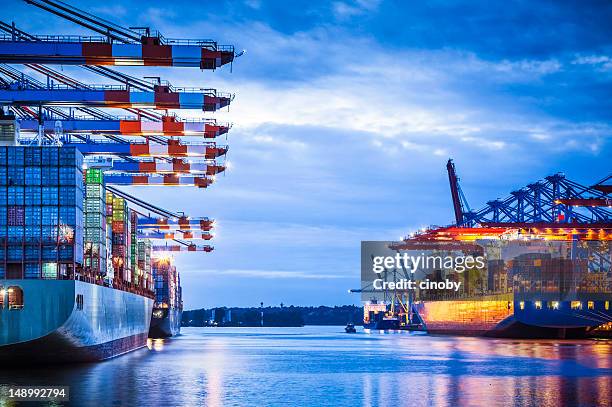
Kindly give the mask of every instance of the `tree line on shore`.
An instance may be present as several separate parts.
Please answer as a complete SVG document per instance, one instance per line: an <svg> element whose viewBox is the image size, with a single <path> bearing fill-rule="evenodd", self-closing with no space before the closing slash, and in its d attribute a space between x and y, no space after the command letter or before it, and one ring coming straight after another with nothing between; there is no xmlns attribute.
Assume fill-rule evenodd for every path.
<svg viewBox="0 0 612 407"><path fill-rule="evenodd" d="M280 327L298 327L306 325L345 325L350 322L361 326L363 317L363 308L352 305L336 306L332 307L324 306L313 307L289 306L282 305L277 307L221 307L205 309L188 310L183 312L182 319L182 326L202 327L207 326L242 326L249 327L262 326L263 319L263 326Z"/></svg>

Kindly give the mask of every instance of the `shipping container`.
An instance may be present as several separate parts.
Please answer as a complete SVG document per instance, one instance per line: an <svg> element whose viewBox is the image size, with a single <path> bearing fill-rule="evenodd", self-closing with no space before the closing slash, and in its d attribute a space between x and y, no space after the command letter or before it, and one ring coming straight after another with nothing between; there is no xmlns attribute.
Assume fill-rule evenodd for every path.
<svg viewBox="0 0 612 407"><path fill-rule="evenodd" d="M103 172L101 169L95 168L90 168L85 171L85 180L86 184L102 184L103 182Z"/></svg>

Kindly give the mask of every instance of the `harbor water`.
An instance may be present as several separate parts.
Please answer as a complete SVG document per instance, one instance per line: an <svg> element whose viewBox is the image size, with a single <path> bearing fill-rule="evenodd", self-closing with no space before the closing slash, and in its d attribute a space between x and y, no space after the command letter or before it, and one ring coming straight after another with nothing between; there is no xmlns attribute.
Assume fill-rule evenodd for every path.
<svg viewBox="0 0 612 407"><path fill-rule="evenodd" d="M367 334L359 327L356 334L345 334L343 327L308 327L301 328L183 328L181 336L171 339L150 340L147 347L102 363L31 368L12 366L0 371L0 384L5 385L39 385L70 386L70 405L83 406L416 406L436 405L458 406L535 405L539 406L612 405L612 340L514 340L405 334Z"/></svg>

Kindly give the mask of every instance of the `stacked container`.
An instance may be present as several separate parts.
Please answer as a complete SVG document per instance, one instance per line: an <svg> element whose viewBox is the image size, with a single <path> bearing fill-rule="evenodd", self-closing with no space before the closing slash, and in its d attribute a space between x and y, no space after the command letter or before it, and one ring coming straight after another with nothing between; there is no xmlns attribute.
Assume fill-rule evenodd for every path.
<svg viewBox="0 0 612 407"><path fill-rule="evenodd" d="M137 225L137 213L134 211L130 211L129 214L130 246L130 252L130 270L132 278L133 283L139 286L142 286L141 275L138 265L137 259L138 253Z"/></svg>
<svg viewBox="0 0 612 407"><path fill-rule="evenodd" d="M114 279L115 271L113 257L112 232L112 206L113 194L108 191L105 192L106 198L105 197L106 209L106 239L107 261L107 275L110 280Z"/></svg>
<svg viewBox="0 0 612 407"><path fill-rule="evenodd" d="M137 266L142 279L142 283L145 288L152 291L153 289L152 281L151 264L151 257L152 245L150 239L142 239L137 241Z"/></svg>
<svg viewBox="0 0 612 407"><path fill-rule="evenodd" d="M85 171L84 231L84 270L99 279L107 277L107 232L105 194L105 189L103 179L103 174L100 169L92 168Z"/></svg>
<svg viewBox="0 0 612 407"><path fill-rule="evenodd" d="M76 148L42 147L0 146L0 277L13 279L30 278L71 278L76 270L83 262L83 176L82 172L83 156Z"/></svg>
<svg viewBox="0 0 612 407"><path fill-rule="evenodd" d="M129 218L129 210L126 201L122 198L113 195L107 192L106 201L107 217L110 215L111 243L112 248L111 253L114 278L127 283L132 283L132 275L130 254L131 250L131 246ZM106 222L109 223L108 217Z"/></svg>
<svg viewBox="0 0 612 407"><path fill-rule="evenodd" d="M155 303L154 307L161 308L179 308L181 305L179 280L177 271L171 259L166 257L152 258L152 269L155 286Z"/></svg>

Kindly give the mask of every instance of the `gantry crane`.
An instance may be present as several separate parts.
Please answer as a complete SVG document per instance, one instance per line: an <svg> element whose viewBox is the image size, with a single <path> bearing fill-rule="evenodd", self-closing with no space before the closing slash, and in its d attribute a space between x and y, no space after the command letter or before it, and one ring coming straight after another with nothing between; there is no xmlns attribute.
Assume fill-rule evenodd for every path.
<svg viewBox="0 0 612 407"><path fill-rule="evenodd" d="M68 35L46 36L25 34L17 29L12 24L0 23L6 34L0 38L0 61L11 63L47 63L69 65L115 65L187 67L198 67L202 69L215 69L233 61L236 56L233 46L220 46L214 40L167 39L158 32L153 32L147 27L125 28L60 1L56 0L26 0L26 2L93 31L102 36L74 36Z"/></svg>
<svg viewBox="0 0 612 407"><path fill-rule="evenodd" d="M560 173L551 175L541 180L514 191L507 198L488 201L484 207L477 211L465 210L463 202L467 202L459 186L454 165L450 159L447 164L447 168L451 189L451 195L455 212L456 226L465 227L481 226L490 227L522 227L539 226L540 228L591 227L612 222L612 211L610 207L610 199L605 184L612 176L609 176L592 187L586 186L570 180Z"/></svg>
<svg viewBox="0 0 612 407"><path fill-rule="evenodd" d="M138 237L167 242L153 245L153 250L176 251L213 251L212 245L196 244L196 240L209 241L213 236L214 221L207 218L192 218L153 206L112 186L119 185L209 186L217 174L225 170L225 165L216 161L227 153L227 146L219 146L212 140L228 132L230 126L211 119L183 119L167 111L171 109L195 109L207 112L213 112L229 105L234 96L209 88L194 88L175 87L159 78L154 82L133 77L103 65L121 65L195 67L211 70L233 62L236 56L233 46L220 46L213 40L180 40L168 39L148 28L125 28L57 0L26 0L26 2L98 33L101 37L69 36L36 36L19 29L14 24L0 23L0 62L25 65L24 69L43 76L41 81L10 65L0 65L0 118L3 126L13 126L19 133L18 143L25 145L49 143L77 147L85 156L87 166L102 170L108 191L138 207ZM118 84L90 85L48 67L44 63L78 65ZM122 109L131 115L125 117L107 112L107 108Z"/></svg>

